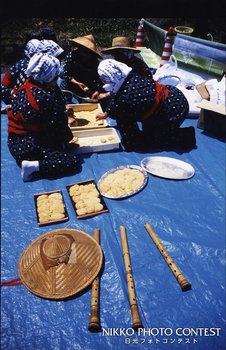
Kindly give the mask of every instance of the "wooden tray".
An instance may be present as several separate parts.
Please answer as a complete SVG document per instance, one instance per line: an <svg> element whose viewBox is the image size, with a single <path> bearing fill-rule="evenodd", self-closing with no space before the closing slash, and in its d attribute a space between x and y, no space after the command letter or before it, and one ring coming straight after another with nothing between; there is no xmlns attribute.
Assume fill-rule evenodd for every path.
<svg viewBox="0 0 226 350"><path fill-rule="evenodd" d="M120 148L120 139L115 129L116 128L107 128L87 130L72 130L72 132L74 137L72 142L73 142L79 145L75 151L78 154L85 153L100 152L116 150Z"/></svg>
<svg viewBox="0 0 226 350"><path fill-rule="evenodd" d="M36 213L37 221L39 226L48 225L56 223L64 222L69 220L69 218L64 199L62 191L58 190L55 191L54 191L39 193L35 194L34 197ZM51 201L46 209L46 206L44 211L46 215L43 214L42 219L40 217L38 205L38 198L41 198L42 195L43 197L42 198L47 198L48 196L48 200L53 197L54 194L59 194L61 197L62 204L63 206L63 210L59 210L61 215L57 215L58 211L56 205L55 207L55 203L52 203L52 211L53 215L47 215L49 212L48 208L50 208Z"/></svg>
<svg viewBox="0 0 226 350"><path fill-rule="evenodd" d="M91 217L97 215L105 213L109 211L103 198L94 180L90 179L92 180L83 181L83 182L76 183L66 186L72 204L75 212L76 216L78 219ZM73 200L73 196L70 192L72 191L70 191L73 186L85 186L89 185L93 186L98 193L98 197L101 205L102 205L102 209L101 209L97 211L85 212L86 211L85 209L83 214L78 212L78 208L76 208L76 203L78 203L81 198L76 198L76 202L74 198ZM93 208L89 208L90 210ZM87 203L86 200L85 203ZM88 201L89 203L89 198Z"/></svg>
<svg viewBox="0 0 226 350"><path fill-rule="evenodd" d="M67 104L67 108L68 107L73 109L75 118L79 125L75 126L70 126L71 130L80 130L89 129L100 128L104 128L108 126L106 119L98 121L96 119L96 115L103 112L101 105L98 103L89 103L85 104L79 103L81 104Z"/></svg>

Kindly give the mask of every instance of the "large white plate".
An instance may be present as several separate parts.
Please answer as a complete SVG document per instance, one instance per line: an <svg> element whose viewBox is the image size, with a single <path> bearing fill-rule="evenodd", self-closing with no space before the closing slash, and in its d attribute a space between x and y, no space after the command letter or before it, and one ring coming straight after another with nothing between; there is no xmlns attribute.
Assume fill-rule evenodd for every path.
<svg viewBox="0 0 226 350"><path fill-rule="evenodd" d="M188 179L192 177L195 173L195 171L193 167L188 163L174 158L169 157L165 157L155 156L153 157L149 157L145 158L141 161L141 165L144 170L152 174L153 175L165 178L179 180Z"/></svg>
<svg viewBox="0 0 226 350"><path fill-rule="evenodd" d="M129 197L140 191L144 188L147 183L148 179L148 175L144 169L142 167L134 165L128 165L124 166L120 166L112 169L103 174L99 180L97 184L99 190L102 195L103 196L112 199L120 199ZM135 169L141 172L144 176L144 180L141 186L134 191L131 191L131 192L124 195L116 196L112 196L107 193L103 192L100 188L101 183L108 175L113 173L119 170L126 169L124 168Z"/></svg>
<svg viewBox="0 0 226 350"><path fill-rule="evenodd" d="M158 81L160 84L164 84L172 86L177 86L181 81L181 80L178 76L172 75L168 75L170 76L164 76L158 79Z"/></svg>

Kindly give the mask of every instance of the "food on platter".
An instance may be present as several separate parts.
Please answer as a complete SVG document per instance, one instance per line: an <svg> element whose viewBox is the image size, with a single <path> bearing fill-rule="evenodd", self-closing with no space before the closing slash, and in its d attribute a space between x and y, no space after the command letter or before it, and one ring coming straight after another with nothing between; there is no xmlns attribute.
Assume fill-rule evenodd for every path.
<svg viewBox="0 0 226 350"><path fill-rule="evenodd" d="M46 224L58 221L63 221L68 219L66 208L64 202L63 196L61 192L62 191L56 191L54 192L50 192L42 194L36 194L35 197L36 210L37 218L39 224Z"/></svg>
<svg viewBox="0 0 226 350"><path fill-rule="evenodd" d="M103 175L98 184L98 187L103 195L110 198L121 198L129 196L137 192L144 187L147 181L147 175L140 167L132 166L126 167L120 167L112 170Z"/></svg>
<svg viewBox="0 0 226 350"><path fill-rule="evenodd" d="M74 184L70 186L68 186L68 192L70 196L72 202L77 216L80 217L86 216L95 215L99 213L108 211L99 191L98 190L96 185L94 181L86 181L88 182L83 182L78 184Z"/></svg>

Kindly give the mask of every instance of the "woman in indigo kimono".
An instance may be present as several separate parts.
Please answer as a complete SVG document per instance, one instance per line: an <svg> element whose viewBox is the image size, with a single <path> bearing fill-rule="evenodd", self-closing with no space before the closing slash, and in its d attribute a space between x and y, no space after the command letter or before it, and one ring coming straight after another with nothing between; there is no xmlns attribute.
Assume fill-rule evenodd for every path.
<svg viewBox="0 0 226 350"><path fill-rule="evenodd" d="M10 104L12 99L13 95L18 87L24 83L27 78L26 71L29 61L35 53L48 53L53 56L58 58L64 51L57 43L52 40L45 40L47 39L40 40L36 39L32 39L27 42L26 47L24 51L25 57L9 68L6 71L2 79L1 86L1 98L6 104Z"/></svg>
<svg viewBox="0 0 226 350"><path fill-rule="evenodd" d="M35 173L45 177L60 176L76 171L78 167L77 158L74 153L73 147L69 142L74 137L68 125L68 117L65 105L65 101L60 89L56 83L58 75L60 64L59 60L51 55L39 53L33 56L29 62L26 72L29 78L20 86L11 102L11 108L7 109L8 121L8 148L22 170L21 174L24 181L32 180Z"/></svg>
<svg viewBox="0 0 226 350"><path fill-rule="evenodd" d="M104 89L112 94L106 111L110 117L116 119L118 128L121 134L123 144L126 150L135 150L149 146L165 148L173 147L186 148L193 148L196 144L194 127L180 128L188 114L189 110L188 101L180 90L175 87L157 83L151 76L142 76L133 71L133 69L125 64L112 59L105 59L98 65L98 73L104 85Z"/></svg>

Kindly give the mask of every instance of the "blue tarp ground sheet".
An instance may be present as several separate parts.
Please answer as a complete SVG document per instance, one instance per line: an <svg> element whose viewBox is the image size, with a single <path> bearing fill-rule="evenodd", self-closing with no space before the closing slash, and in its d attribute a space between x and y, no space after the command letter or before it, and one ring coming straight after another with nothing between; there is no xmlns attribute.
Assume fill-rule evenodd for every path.
<svg viewBox="0 0 226 350"><path fill-rule="evenodd" d="M1 350L122 350L127 349L180 350L225 350L225 142L218 138L209 135L197 128L197 120L186 119L183 126L193 125L196 130L197 148L187 152L166 151L149 153L126 152L122 150L82 155L82 170L75 175L52 180L42 179L31 182L23 183L19 168L9 153L7 146L7 117L3 114L1 118L2 129L1 168L2 195L1 204L1 281L7 281L18 276L18 262L21 254L32 241L44 233L60 228L72 228L81 230L92 236L96 227L100 229L101 237L101 245L104 255L104 265L100 280L100 317L102 332L92 333L87 329L90 315L91 288L80 294L67 300L59 301L44 299L33 294L23 285L1 288ZM158 177L148 174L148 183L142 191L131 197L119 200L105 198L109 212L86 219L77 219L66 188L70 184L91 179L97 180L107 171L118 166L127 165L140 165L141 160L148 156L166 156L176 158L190 163L195 168L195 174L191 179L177 181ZM64 223L38 227L34 202L34 194L62 189L70 220ZM132 328L131 317L120 233L120 225L124 225L126 229L138 305L144 328L143 333L134 332ZM172 259L192 285L192 290L183 292L169 268L144 227L146 223L150 224L164 245Z"/></svg>

